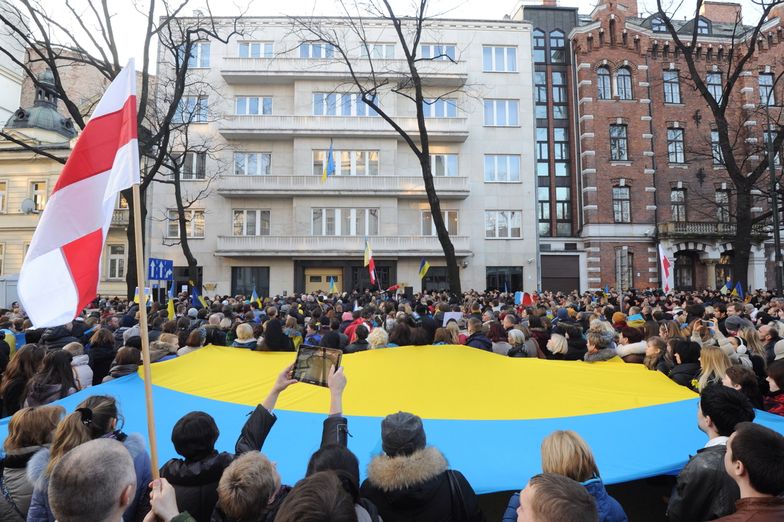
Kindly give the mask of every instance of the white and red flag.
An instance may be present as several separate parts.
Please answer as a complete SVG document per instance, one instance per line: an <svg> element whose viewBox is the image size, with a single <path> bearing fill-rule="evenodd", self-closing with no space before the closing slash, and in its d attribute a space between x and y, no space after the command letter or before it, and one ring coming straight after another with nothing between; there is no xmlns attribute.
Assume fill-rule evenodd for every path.
<svg viewBox="0 0 784 522"><path fill-rule="evenodd" d="M673 264L670 259L671 258L660 243L659 245L659 252L661 271L662 290L666 293L670 293L674 287L674 269Z"/></svg>
<svg viewBox="0 0 784 522"><path fill-rule="evenodd" d="M365 239L364 265L364 266L368 268L371 285L376 285L375 261L374 261L371 248L367 239Z"/></svg>
<svg viewBox="0 0 784 522"><path fill-rule="evenodd" d="M131 59L107 89L81 134L58 179L36 229L21 270L18 285L19 297L35 327L57 326L71 321L96 297L101 265L101 255L119 192L140 182L137 136L136 79L134 63Z"/></svg>

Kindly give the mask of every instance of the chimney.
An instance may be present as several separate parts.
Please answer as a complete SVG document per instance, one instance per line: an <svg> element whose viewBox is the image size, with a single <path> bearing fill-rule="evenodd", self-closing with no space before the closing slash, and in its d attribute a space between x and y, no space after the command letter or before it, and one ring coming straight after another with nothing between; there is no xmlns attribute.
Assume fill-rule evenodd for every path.
<svg viewBox="0 0 784 522"><path fill-rule="evenodd" d="M556 0L542 0L542 4L541 5L545 7L557 7L558 5L558 1Z"/></svg>
<svg viewBox="0 0 784 522"><path fill-rule="evenodd" d="M625 17L638 17L639 15L637 0L619 0L618 4L626 8Z"/></svg>
<svg viewBox="0 0 784 522"><path fill-rule="evenodd" d="M736 3L713 1L705 1L700 8L700 15L706 18L712 22L733 24L740 21L742 10L740 3Z"/></svg>

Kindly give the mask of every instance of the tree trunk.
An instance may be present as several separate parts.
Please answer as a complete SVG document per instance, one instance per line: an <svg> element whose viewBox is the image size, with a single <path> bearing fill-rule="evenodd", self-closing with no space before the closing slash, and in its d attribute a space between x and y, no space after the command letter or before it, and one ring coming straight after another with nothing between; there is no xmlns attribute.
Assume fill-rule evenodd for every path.
<svg viewBox="0 0 784 522"><path fill-rule="evenodd" d="M748 279L748 269L750 256L752 228L753 221L751 212L752 202L751 190L738 188L735 211L736 217L736 235L732 242L733 248L733 279L735 283L740 282L745 292L749 292Z"/></svg>
<svg viewBox="0 0 784 522"><path fill-rule="evenodd" d="M139 285L137 280L136 263L136 255L137 257L135 238L134 215L134 205L132 193L132 189L127 189L121 192L121 193L128 205L129 209L128 215L129 219L126 234L128 245L128 255L126 269L126 296L131 301L134 297L135 290ZM146 217L146 192L140 185L140 195L141 223L144 224ZM142 240L141 251L139 255L144 256L145 229L142 226Z"/></svg>
<svg viewBox="0 0 784 522"><path fill-rule="evenodd" d="M188 224L185 217L185 210L182 195L180 181L180 167L174 169L174 182L175 200L177 208L178 218L178 224L181 248L187 262L188 270L188 277L189 281L193 281L194 286L199 285L198 274L198 262L191 251L188 238Z"/></svg>

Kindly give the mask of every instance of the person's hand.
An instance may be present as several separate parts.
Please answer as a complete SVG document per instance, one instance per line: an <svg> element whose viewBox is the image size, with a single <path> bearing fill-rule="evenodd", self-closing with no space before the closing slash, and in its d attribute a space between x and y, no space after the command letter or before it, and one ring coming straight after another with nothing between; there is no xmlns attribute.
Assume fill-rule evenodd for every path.
<svg viewBox="0 0 784 522"><path fill-rule="evenodd" d="M294 366L294 364L291 364L284 369L278 376L272 388L271 393L279 394L293 384L297 383L298 381L292 378L292 374Z"/></svg>
<svg viewBox="0 0 784 522"><path fill-rule="evenodd" d="M344 373L344 369L341 365L336 371L334 365L331 365L327 381L329 389L333 393L342 393L347 385L347 379Z"/></svg>
<svg viewBox="0 0 784 522"><path fill-rule="evenodd" d="M177 505L175 491L173 487L166 479L163 478L150 482L151 493L150 494L151 510L144 519L144 522L152 522L156 520L161 520L168 522L179 515L179 509Z"/></svg>

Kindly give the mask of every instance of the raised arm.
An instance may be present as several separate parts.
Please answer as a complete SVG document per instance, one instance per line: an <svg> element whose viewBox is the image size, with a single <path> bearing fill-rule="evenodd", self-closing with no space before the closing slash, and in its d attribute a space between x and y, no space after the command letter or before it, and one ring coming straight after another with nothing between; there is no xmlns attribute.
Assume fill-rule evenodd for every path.
<svg viewBox="0 0 784 522"><path fill-rule="evenodd" d="M328 417L324 420L321 447L331 444L335 444L347 446L347 439L348 431L346 418L342 416L343 404L342 406L343 393L347 384L347 379L342 366L336 370L332 365L328 378L328 383L330 394L330 407Z"/></svg>

